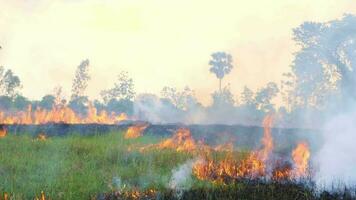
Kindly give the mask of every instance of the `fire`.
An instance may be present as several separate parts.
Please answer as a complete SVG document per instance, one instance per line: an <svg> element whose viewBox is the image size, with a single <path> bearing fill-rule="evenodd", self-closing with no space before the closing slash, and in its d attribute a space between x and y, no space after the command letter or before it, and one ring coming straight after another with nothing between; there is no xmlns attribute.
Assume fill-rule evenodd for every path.
<svg viewBox="0 0 356 200"><path fill-rule="evenodd" d="M0 128L0 138L2 138L6 136L7 134L7 129L5 127L1 127L3 128Z"/></svg>
<svg viewBox="0 0 356 200"><path fill-rule="evenodd" d="M174 149L179 152L184 151L192 151L196 149L197 147L197 145L191 134L189 129L185 128L180 128L175 134L173 137L166 140L158 144L158 148L161 149Z"/></svg>
<svg viewBox="0 0 356 200"><path fill-rule="evenodd" d="M218 183L224 183L236 180L240 178L256 178L264 175L263 161L254 156L258 155L253 153L248 158L241 161L235 159L228 155L224 160L220 161L215 161L212 159L200 160L195 163L193 167L193 173L198 179L203 180L209 180Z"/></svg>
<svg viewBox="0 0 356 200"><path fill-rule="evenodd" d="M292 157L294 162L295 168L292 168L292 164L285 159L280 159L273 162L270 158L274 148L271 129L273 121L273 116L268 116L263 120L264 134L261 143L263 144L263 148L259 150L250 152L245 158L239 160L233 157L233 151L228 151L223 160L217 161L212 158L208 153L204 160L198 160L193 167L193 173L199 180L209 180L216 183L226 183L230 181L235 181L239 179L256 179L264 177L275 180L286 180L307 175L308 166L308 162L310 155L307 144L301 142L293 152Z"/></svg>
<svg viewBox="0 0 356 200"><path fill-rule="evenodd" d="M272 115L269 115L264 118L263 123L264 131L264 135L262 141L263 146L264 144L264 148L259 152L261 159L265 162L266 162L273 149L273 139L271 133L271 129L273 121L273 119Z"/></svg>
<svg viewBox="0 0 356 200"><path fill-rule="evenodd" d="M303 142L301 143L299 143L292 153L292 157L295 165L295 176L297 177L301 177L306 175L307 174L308 166L310 155L309 147L308 147L307 143Z"/></svg>
<svg viewBox="0 0 356 200"><path fill-rule="evenodd" d="M48 140L47 139L47 138L46 134L42 133L39 133L37 136L37 140L42 141Z"/></svg>
<svg viewBox="0 0 356 200"><path fill-rule="evenodd" d="M127 130L124 137L126 138L124 139L131 139L140 137L142 134L142 132L149 126L146 124L142 124L144 125L137 124L139 125L130 126Z"/></svg>
<svg viewBox="0 0 356 200"><path fill-rule="evenodd" d="M121 113L120 115L116 115L113 113L109 114L105 111L97 112L96 108L90 104L88 108L87 116L81 116L76 113L70 108L68 106L56 105L49 111L39 108L33 110L30 105L26 111L21 111L14 114L7 114L4 112L0 111L0 124L37 124L56 123L79 124L97 123L110 124L114 124L124 120L129 119L125 113Z"/></svg>

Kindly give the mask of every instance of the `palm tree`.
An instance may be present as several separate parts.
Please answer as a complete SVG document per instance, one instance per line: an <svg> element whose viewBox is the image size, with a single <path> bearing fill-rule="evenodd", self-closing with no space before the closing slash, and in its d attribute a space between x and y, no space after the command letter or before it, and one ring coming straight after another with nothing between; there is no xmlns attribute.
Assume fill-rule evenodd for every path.
<svg viewBox="0 0 356 200"><path fill-rule="evenodd" d="M212 59L210 60L209 65L211 65L210 72L215 74L216 76L219 80L219 90L221 95L222 89L222 85L221 87L222 80L226 74L230 73L231 69L233 68L232 61L232 57L231 55L226 53L227 52L216 52L211 55Z"/></svg>

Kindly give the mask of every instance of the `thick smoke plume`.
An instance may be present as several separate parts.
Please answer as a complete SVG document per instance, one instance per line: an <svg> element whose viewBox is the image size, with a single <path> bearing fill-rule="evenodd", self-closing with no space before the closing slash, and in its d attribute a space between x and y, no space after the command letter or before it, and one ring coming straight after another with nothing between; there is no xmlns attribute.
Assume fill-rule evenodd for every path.
<svg viewBox="0 0 356 200"><path fill-rule="evenodd" d="M333 187L352 186L356 184L356 147L355 143L356 139L356 109L353 109L346 113L340 114L330 119L326 124L323 131L323 144L316 157L316 179L319 186L325 187L331 189Z"/></svg>

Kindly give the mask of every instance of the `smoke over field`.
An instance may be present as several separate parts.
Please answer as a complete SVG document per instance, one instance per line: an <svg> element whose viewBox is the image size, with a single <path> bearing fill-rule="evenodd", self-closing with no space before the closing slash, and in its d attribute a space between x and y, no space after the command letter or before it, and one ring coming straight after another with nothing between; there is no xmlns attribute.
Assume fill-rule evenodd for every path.
<svg viewBox="0 0 356 200"><path fill-rule="evenodd" d="M217 1L174 1L167 3L159 1L65 1L51 0L6 2L0 0L0 27L0 148L0 200L12 200L89 199L93 200L140 199L304 199L309 200L356 199L356 31L356 14L340 14L346 11L356 11L356 4L340 0L335 3L303 0L296 2L276 0L272 2L231 0L222 3Z"/></svg>

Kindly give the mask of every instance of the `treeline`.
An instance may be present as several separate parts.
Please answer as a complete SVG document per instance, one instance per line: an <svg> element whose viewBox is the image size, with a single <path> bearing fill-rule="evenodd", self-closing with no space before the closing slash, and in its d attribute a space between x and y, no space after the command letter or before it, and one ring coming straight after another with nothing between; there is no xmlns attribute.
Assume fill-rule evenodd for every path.
<svg viewBox="0 0 356 200"><path fill-rule="evenodd" d="M173 87L164 87L160 95L150 94L136 94L134 88L134 80L130 78L127 72L121 72L112 88L102 90L100 99L90 101L85 94L90 78L89 68L90 64L88 59L81 62L77 69L73 79L72 94L68 100L63 97L61 88L56 88L53 94L46 95L39 101L30 101L19 93L22 86L19 78L10 70L0 69L0 87L2 96L0 96L0 110L7 112L13 112L25 110L30 104L34 110L38 107L51 110L54 105L68 106L81 115L85 115L89 105L95 106L99 112L103 110L116 113L125 113L141 120L147 120L158 123L174 123L178 122L191 123L236 123L254 125L260 124L264 116L268 113L275 113L277 117L279 126L299 127L315 127L321 125L329 116L355 108L356 92L356 17L352 15L346 15L341 19L335 20L323 23L313 22L306 22L293 30L293 38L300 48L295 54L294 60L290 66L290 72L284 74L284 78L279 84L271 82L255 91L245 87L240 94L232 94L228 84L223 84L223 79L234 68L232 56L225 52L216 52L212 54L209 63L211 73L215 75L219 82L219 88L211 93L212 103L204 107L197 99L192 89L188 87L181 89ZM275 98L281 98L282 104L277 108L273 102Z"/></svg>

